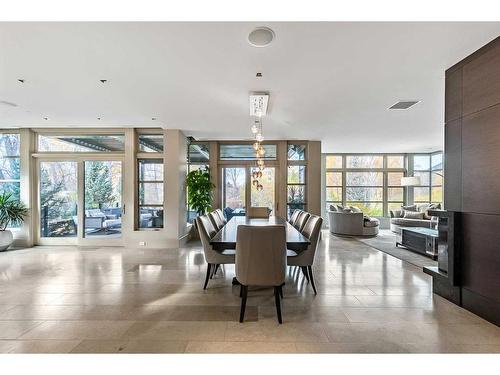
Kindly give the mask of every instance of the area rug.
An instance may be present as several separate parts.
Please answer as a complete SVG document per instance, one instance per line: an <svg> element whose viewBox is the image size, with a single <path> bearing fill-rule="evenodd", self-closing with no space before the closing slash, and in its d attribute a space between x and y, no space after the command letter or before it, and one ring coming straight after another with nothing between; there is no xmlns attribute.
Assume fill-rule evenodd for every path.
<svg viewBox="0 0 500 375"><path fill-rule="evenodd" d="M381 230L377 237L363 238L358 237L355 239L369 246L393 256L421 268L425 266L437 266L437 261L435 261L430 258L400 247L396 247L396 235L389 230Z"/></svg>

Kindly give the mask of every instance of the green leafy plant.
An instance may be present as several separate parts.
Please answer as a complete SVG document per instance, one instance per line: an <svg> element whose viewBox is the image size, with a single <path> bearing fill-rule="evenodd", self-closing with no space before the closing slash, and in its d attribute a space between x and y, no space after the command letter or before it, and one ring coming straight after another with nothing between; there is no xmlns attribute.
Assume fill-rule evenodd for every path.
<svg viewBox="0 0 500 375"><path fill-rule="evenodd" d="M188 197L188 203L190 207L196 211L198 215L202 215L211 209L213 198L212 192L215 186L211 181L209 168L191 171L187 176L186 182Z"/></svg>
<svg viewBox="0 0 500 375"><path fill-rule="evenodd" d="M0 193L0 231L5 231L9 224L14 224L14 225L22 223L28 214L28 210L24 204L13 198L11 193L6 192Z"/></svg>

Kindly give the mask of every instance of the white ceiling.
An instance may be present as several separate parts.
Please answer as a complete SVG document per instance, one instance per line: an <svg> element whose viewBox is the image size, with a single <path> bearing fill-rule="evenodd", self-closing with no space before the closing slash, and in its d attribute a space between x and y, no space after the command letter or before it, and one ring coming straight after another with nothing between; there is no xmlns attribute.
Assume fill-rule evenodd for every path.
<svg viewBox="0 0 500 375"><path fill-rule="evenodd" d="M110 23L0 23L0 100L15 103L17 108L0 104L0 127L152 127L178 128L199 139L250 139L250 126L248 97L249 91L269 91L271 96L269 114L264 119L264 133L267 139L321 139L324 152L404 152L436 150L442 148L444 101L444 70L500 34L500 23L338 23L218 23ZM247 43L247 35L255 26L270 26L276 33L276 40L267 48L254 48ZM400 99L417 99L422 101L407 111L391 111L386 109ZM107 79L109 83L102 85L98 79ZM262 72L263 78L255 78L256 72ZM24 84L17 82L18 77L26 80Z"/></svg>

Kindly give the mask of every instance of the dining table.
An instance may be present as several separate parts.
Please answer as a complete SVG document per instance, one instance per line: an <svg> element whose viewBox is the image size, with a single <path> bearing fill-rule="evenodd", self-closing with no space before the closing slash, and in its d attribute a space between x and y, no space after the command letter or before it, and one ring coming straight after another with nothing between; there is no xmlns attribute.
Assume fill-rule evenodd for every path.
<svg viewBox="0 0 500 375"><path fill-rule="evenodd" d="M310 244L309 239L293 226L285 219L278 216L271 216L268 218L251 218L244 216L233 216L224 226L209 242L214 250L222 251L228 249L236 249L237 235L237 229L239 225L252 225L257 226L280 225L284 225L286 228L286 235L287 249L299 252L306 250Z"/></svg>

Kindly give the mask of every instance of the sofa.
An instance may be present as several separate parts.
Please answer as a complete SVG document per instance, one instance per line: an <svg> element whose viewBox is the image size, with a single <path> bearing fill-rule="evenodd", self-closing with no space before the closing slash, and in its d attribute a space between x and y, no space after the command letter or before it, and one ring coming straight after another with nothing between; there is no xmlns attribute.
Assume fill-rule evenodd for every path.
<svg viewBox="0 0 500 375"><path fill-rule="evenodd" d="M441 209L441 204L434 204L424 203L422 204L417 204L409 206L402 206L401 209L395 210L390 210L390 231L399 235L401 234L401 228L406 227L417 227L434 228L437 222L437 221L427 214L429 210L437 210Z"/></svg>
<svg viewBox="0 0 500 375"><path fill-rule="evenodd" d="M380 223L378 219L369 217L365 215L360 211L353 211L352 208L343 209L339 209L332 206L328 212L330 232L335 235L356 236L376 236L379 232L379 227Z"/></svg>

